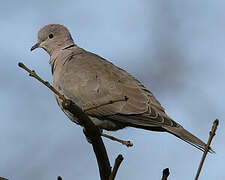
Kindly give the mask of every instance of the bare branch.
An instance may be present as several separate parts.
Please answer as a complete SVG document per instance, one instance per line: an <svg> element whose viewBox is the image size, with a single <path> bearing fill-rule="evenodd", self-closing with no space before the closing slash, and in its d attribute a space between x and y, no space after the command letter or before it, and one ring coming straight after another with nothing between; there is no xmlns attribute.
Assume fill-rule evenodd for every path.
<svg viewBox="0 0 225 180"><path fill-rule="evenodd" d="M219 123L219 121L217 118L213 123L212 129L211 130L209 134L209 138L207 144L207 145L203 154L198 170L195 177L195 180L198 180L203 164L207 154L208 153L210 149L210 145L212 140L215 135L216 130Z"/></svg>
<svg viewBox="0 0 225 180"><path fill-rule="evenodd" d="M64 97L65 96L60 93L52 86L50 84L48 81L45 81L38 76L34 70L31 70L25 66L22 62L19 62L18 65L20 67L27 71L31 77L33 77L42 83L46 86L58 96L61 100L65 101L67 99Z"/></svg>
<svg viewBox="0 0 225 180"><path fill-rule="evenodd" d="M131 147L134 145L129 141L122 140L112 136L108 135L104 133L101 134L101 135L106 138L110 139L114 141L116 141L123 144L124 145L126 145L127 147Z"/></svg>
<svg viewBox="0 0 225 180"><path fill-rule="evenodd" d="M98 164L101 178L103 180L108 180L108 178L111 172L111 168L106 150L103 142L101 137L101 133L100 131L94 124L90 119L87 114L82 111L82 109L71 101L69 100L66 101L62 103L63 107L68 110L78 118L79 123L83 126L85 130L85 134L88 140L89 139L90 140L97 159Z"/></svg>
<svg viewBox="0 0 225 180"><path fill-rule="evenodd" d="M170 173L169 170L169 168L165 168L163 171L163 175L161 180L167 180L168 177Z"/></svg>
<svg viewBox="0 0 225 180"><path fill-rule="evenodd" d="M116 158L112 173L110 175L109 180L114 180L117 173L119 167L124 158L123 157L121 154L120 155L119 154L117 158Z"/></svg>

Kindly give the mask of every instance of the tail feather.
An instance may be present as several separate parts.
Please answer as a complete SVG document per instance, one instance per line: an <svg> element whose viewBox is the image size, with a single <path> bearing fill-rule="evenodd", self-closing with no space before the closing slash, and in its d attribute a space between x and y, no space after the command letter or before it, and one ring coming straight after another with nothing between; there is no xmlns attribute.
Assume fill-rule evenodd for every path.
<svg viewBox="0 0 225 180"><path fill-rule="evenodd" d="M198 138L186 130L181 126L179 125L178 127L164 126L162 127L165 129L170 133L181 139L195 147L204 152L207 145L202 141ZM210 146L209 148L209 152L211 153L215 153L211 148Z"/></svg>

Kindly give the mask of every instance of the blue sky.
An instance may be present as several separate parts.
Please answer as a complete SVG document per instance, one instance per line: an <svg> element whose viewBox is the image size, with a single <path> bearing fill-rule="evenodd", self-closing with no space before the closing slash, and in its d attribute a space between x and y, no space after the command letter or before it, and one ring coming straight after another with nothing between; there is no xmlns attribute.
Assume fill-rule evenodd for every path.
<svg viewBox="0 0 225 180"><path fill-rule="evenodd" d="M93 1L82 0L72 1L24 1L26 0L16 1L9 0L2 3L0 9L0 19L1 25L0 36L1 42L0 49L1 53L0 78L0 112L1 116L0 137L0 176L17 180L55 179L60 174L65 180L74 179L99 179L98 169L91 145L87 143L81 128L71 122L59 109L52 93L37 81L29 77L26 72L16 66L21 61L51 83L52 78L48 62L49 56L42 49L30 52L31 46L36 42L38 29L47 24L54 23L63 24L69 28L76 44L109 60L118 66L126 70L142 82L157 98L165 108L168 115L181 124L189 131L206 141L213 122L216 118L220 118L220 124L212 146L217 154L208 155L199 179L225 179L225 152L224 133L225 126L223 120L225 116L224 106L225 98L224 94L225 90L224 80L225 74L225 20L224 1L194 0L185 1L175 0L166 1L160 0L123 0L105 1L101 0ZM125 158L118 172L117 179L160 179L162 170L169 166L171 172L170 179L193 179L200 161L202 153L196 149L169 134L152 132L130 128L108 134L134 142L134 147L128 148L109 140L104 140L112 165L117 155L121 153Z"/></svg>

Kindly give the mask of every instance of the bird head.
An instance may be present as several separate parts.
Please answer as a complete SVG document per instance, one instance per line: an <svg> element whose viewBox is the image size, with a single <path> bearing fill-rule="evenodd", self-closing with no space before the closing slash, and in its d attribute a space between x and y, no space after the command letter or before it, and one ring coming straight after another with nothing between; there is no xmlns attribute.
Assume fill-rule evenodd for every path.
<svg viewBox="0 0 225 180"><path fill-rule="evenodd" d="M50 56L54 51L62 49L66 47L74 44L73 40L68 29L62 25L56 24L49 24L40 29L38 33L38 41L33 47L32 45L31 51L32 51L37 48L42 48L47 51Z"/></svg>

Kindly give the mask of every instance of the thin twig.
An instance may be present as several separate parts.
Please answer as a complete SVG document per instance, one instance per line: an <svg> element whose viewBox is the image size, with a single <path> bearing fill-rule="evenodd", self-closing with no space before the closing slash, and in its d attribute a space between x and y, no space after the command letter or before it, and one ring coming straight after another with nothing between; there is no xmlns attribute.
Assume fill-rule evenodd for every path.
<svg viewBox="0 0 225 180"><path fill-rule="evenodd" d="M110 175L109 180L114 180L117 173L119 167L124 158L123 157L121 154L120 155L119 154L117 158L116 158L112 173Z"/></svg>
<svg viewBox="0 0 225 180"><path fill-rule="evenodd" d="M61 100L65 101L67 99L64 97L65 96L60 93L52 86L50 84L48 81L45 81L38 76L34 70L31 70L27 67L21 62L19 62L18 65L20 67L27 71L31 77L33 77L42 83L46 86L56 94Z"/></svg>
<svg viewBox="0 0 225 180"><path fill-rule="evenodd" d="M115 103L117 102L126 101L128 100L128 97L127 96L123 96L125 97L115 100L111 100L107 102L101 103L103 104L96 105L89 107L84 107L83 110L84 112L94 109L96 109L103 106Z"/></svg>
<svg viewBox="0 0 225 180"><path fill-rule="evenodd" d="M195 177L195 180L198 180L203 164L207 154L210 148L210 145L212 140L215 135L216 130L219 123L219 121L217 118L213 123L212 129L211 130L209 134L209 138L207 144L207 145L203 154L200 164L198 168L198 170Z"/></svg>
<svg viewBox="0 0 225 180"><path fill-rule="evenodd" d="M163 171L163 175L161 180L167 180L168 177L170 173L169 170L169 168L165 168Z"/></svg>
<svg viewBox="0 0 225 180"><path fill-rule="evenodd" d="M124 145L126 145L127 147L131 147L134 145L129 141L122 140L112 136L108 135L104 133L101 134L101 135L106 138L110 139L114 141L116 141L123 144Z"/></svg>

